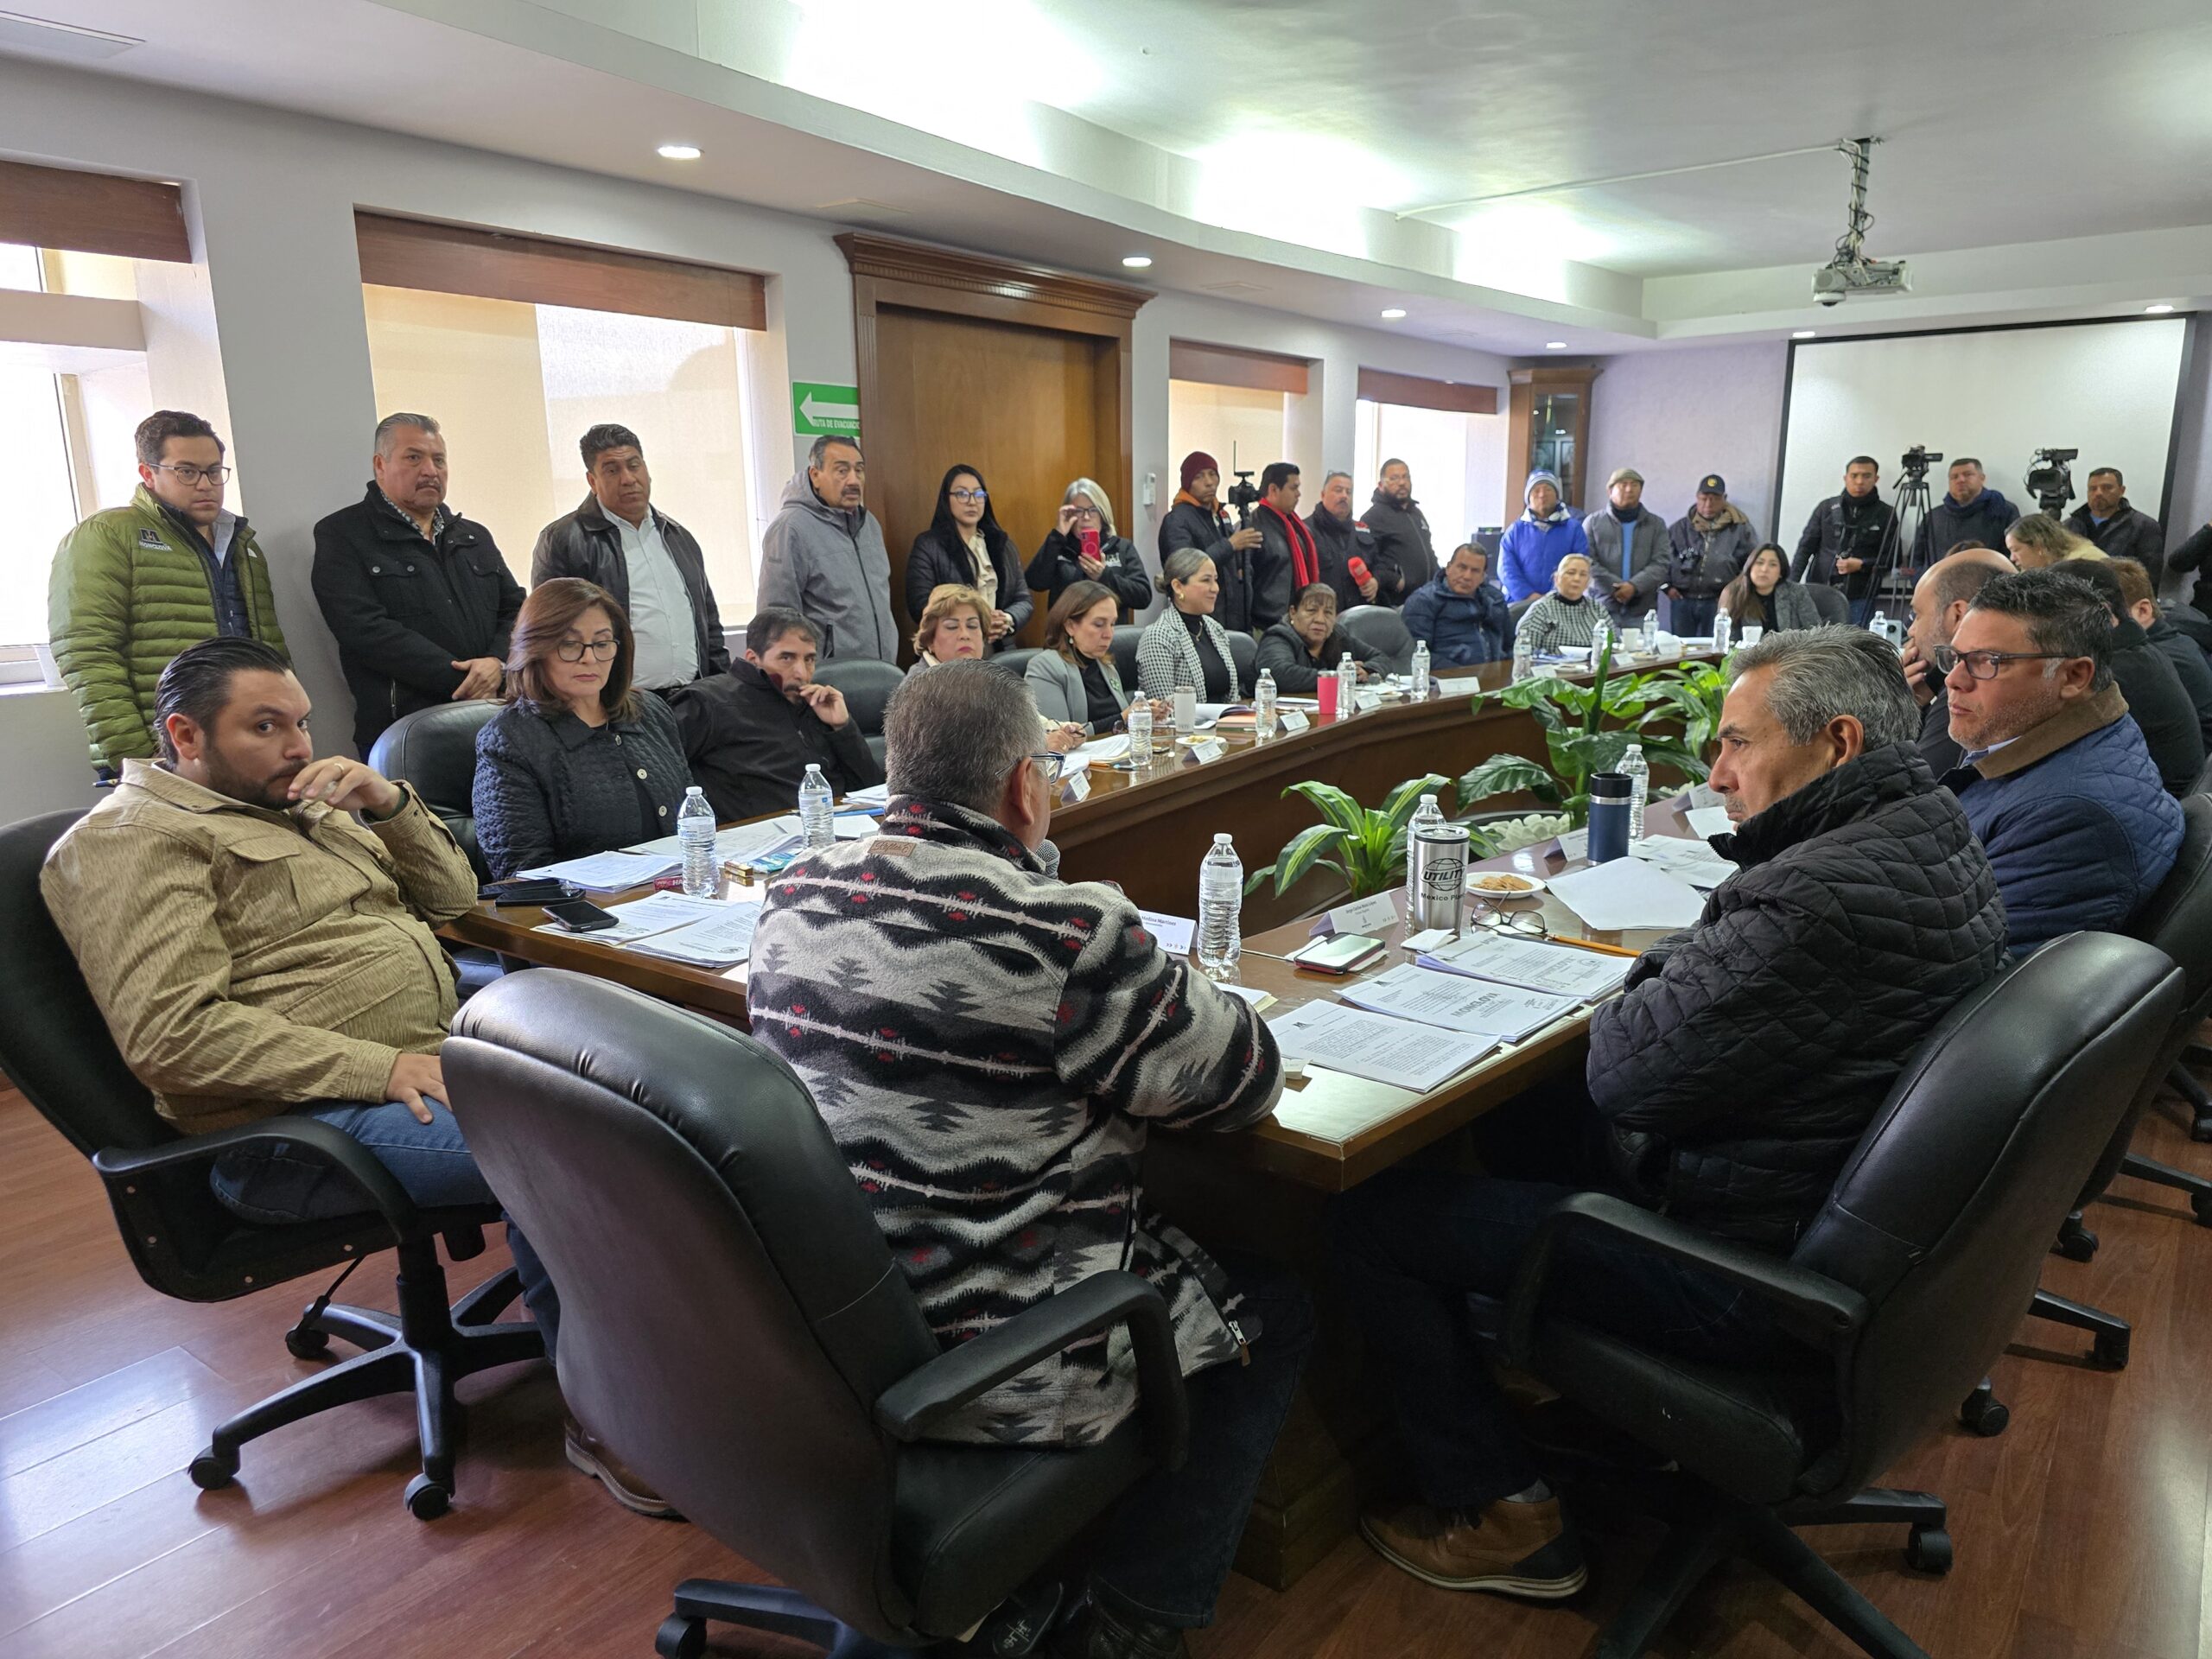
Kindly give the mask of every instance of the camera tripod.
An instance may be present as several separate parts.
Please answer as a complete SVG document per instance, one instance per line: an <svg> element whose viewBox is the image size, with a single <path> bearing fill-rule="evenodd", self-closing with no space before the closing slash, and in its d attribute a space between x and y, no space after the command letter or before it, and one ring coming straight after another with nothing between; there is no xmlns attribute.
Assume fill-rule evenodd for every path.
<svg viewBox="0 0 2212 1659"><path fill-rule="evenodd" d="M1889 601L1898 599L1908 619L1910 608L1910 588L1885 592L1905 568L1910 549L1930 508L1930 488L1926 471L1905 474L1898 482L1891 523L1874 556L1872 582L1868 585L1865 602L1869 618L1878 614L1887 617Z"/></svg>

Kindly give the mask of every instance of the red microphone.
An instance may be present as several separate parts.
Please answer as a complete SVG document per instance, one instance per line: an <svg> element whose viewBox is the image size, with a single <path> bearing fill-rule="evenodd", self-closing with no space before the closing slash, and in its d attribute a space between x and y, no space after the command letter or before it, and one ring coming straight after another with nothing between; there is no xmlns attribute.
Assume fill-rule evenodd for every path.
<svg viewBox="0 0 2212 1659"><path fill-rule="evenodd" d="M1356 586L1364 586L1370 578L1370 570L1363 558L1354 556L1348 560L1348 570Z"/></svg>

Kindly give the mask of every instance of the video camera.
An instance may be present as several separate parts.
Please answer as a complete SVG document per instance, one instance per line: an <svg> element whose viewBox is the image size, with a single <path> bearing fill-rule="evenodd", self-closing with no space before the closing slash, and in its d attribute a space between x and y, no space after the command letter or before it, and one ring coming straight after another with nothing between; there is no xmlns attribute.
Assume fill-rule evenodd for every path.
<svg viewBox="0 0 2212 1659"><path fill-rule="evenodd" d="M1260 501L1261 493L1252 481L1254 469L1235 469L1232 474L1236 481L1227 490L1225 499L1236 511L1240 525L1249 527L1254 509Z"/></svg>
<svg viewBox="0 0 2212 1659"><path fill-rule="evenodd" d="M2036 497L2042 511L2056 517L2075 496L2069 462L2078 457L2080 449L2044 448L2035 451L2024 480L2027 490Z"/></svg>
<svg viewBox="0 0 2212 1659"><path fill-rule="evenodd" d="M1924 479L1931 465L1942 462L1945 457L1942 452L1931 452L1924 446L1916 445L1906 452L1901 459L1901 468L1904 477L1916 480Z"/></svg>

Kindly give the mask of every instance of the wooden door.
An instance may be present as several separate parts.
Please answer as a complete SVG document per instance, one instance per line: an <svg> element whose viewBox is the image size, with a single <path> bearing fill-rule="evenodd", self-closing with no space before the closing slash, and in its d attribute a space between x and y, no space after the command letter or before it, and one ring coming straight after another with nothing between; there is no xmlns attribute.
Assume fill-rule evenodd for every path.
<svg viewBox="0 0 2212 1659"><path fill-rule="evenodd" d="M957 463L975 467L984 480L996 520L1014 541L1018 563L1025 566L1053 525L1065 487L1077 476L1110 477L1098 435L1098 376L1119 372L1117 358L1104 360L1098 338L1007 322L885 305L876 311L876 396L863 415L872 496L881 516L892 565L893 597L910 632L916 619L905 613L905 566L913 539L929 527L944 469ZM1040 643L1045 607L1041 593L1022 643Z"/></svg>

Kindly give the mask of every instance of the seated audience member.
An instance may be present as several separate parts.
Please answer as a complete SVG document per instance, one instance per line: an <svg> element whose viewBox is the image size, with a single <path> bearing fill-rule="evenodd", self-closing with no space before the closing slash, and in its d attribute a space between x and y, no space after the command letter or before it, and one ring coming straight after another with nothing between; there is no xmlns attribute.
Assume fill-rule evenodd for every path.
<svg viewBox="0 0 2212 1659"><path fill-rule="evenodd" d="M1252 594L1248 627L1255 635L1285 619L1296 589L1321 578L1319 548L1313 532L1295 512L1302 493L1301 474L1294 464L1279 461L1266 467L1260 475L1261 497L1252 520L1262 534L1262 544L1252 552Z"/></svg>
<svg viewBox="0 0 2212 1659"><path fill-rule="evenodd" d="M1724 479L1715 473L1700 479L1691 510L1669 527L1670 548L1665 591L1669 601L1669 627L1680 638L1694 639L1712 632L1719 594L1743 568L1759 540L1746 516L1728 499Z"/></svg>
<svg viewBox="0 0 2212 1659"><path fill-rule="evenodd" d="M1563 556L1554 569L1552 589L1523 613L1517 625L1516 640L1537 654L1556 654L1566 649L1587 649L1592 645L1598 623L1607 617L1602 601L1590 594L1591 564L1586 556L1572 552Z"/></svg>
<svg viewBox="0 0 2212 1659"><path fill-rule="evenodd" d="M2183 573L2202 571L2191 590L2190 604L2199 614L2212 614L2212 521L2197 528L2168 556L2165 568L2170 571Z"/></svg>
<svg viewBox="0 0 2212 1659"><path fill-rule="evenodd" d="M912 675L950 660L981 660L988 654L990 602L981 591L963 584L947 582L933 588L916 613L919 620L911 641L917 656L906 672Z"/></svg>
<svg viewBox="0 0 2212 1659"><path fill-rule="evenodd" d="M1432 581L1406 598L1402 616L1413 639L1428 644L1433 668L1471 666L1510 656L1516 628L1504 596L1487 581L1490 563L1488 552L1474 543L1464 543L1455 549L1446 566Z"/></svg>
<svg viewBox="0 0 2212 1659"><path fill-rule="evenodd" d="M824 663L865 657L895 664L898 644L880 521L864 505L865 463L856 439L826 435L813 441L805 468L786 484L778 515L764 533L756 607L796 610L812 624Z"/></svg>
<svg viewBox="0 0 2212 1659"><path fill-rule="evenodd" d="M1120 725L1133 698L1122 683L1111 650L1119 606L1118 594L1102 582L1085 580L1072 583L1054 603L1047 616L1044 648L1027 664L1026 680L1046 723L1077 724L1089 735L1112 732ZM1155 721L1166 722L1173 710L1164 700L1152 705Z"/></svg>
<svg viewBox="0 0 2212 1659"><path fill-rule="evenodd" d="M1252 631L1252 609L1262 532L1256 525L1237 526L1220 502L1218 463L1208 453L1195 451L1185 456L1180 469L1180 489L1159 528L1158 550L1163 572L1168 560L1179 551L1195 551L1213 562L1217 588L1217 619L1222 627L1248 633Z"/></svg>
<svg viewBox="0 0 2212 1659"><path fill-rule="evenodd" d="M1644 478L1634 467L1618 467L1608 480L1608 508L1587 515L1582 521L1592 562L1592 578L1617 619L1635 625L1652 607L1666 573L1669 549L1668 526L1662 518L1641 503Z"/></svg>
<svg viewBox="0 0 2212 1659"><path fill-rule="evenodd" d="M1963 750L1961 766L1946 778L1988 855L2003 894L2012 951L2019 956L2075 930L2119 930L2164 879L2176 859L2183 832L2181 809L2166 790L2112 673L2113 626L2104 604L2082 583L2050 571L1999 576L1976 595L1948 645L1933 653L1934 665L1944 674L1953 738Z"/></svg>
<svg viewBox="0 0 2212 1659"><path fill-rule="evenodd" d="M1878 496L1878 463L1871 456L1861 454L1847 462L1843 492L1815 505L1802 532L1790 574L1796 582L1840 585L1851 606L1851 620L1863 625L1872 608L1873 584L1896 520L1894 510Z"/></svg>
<svg viewBox="0 0 2212 1659"><path fill-rule="evenodd" d="M1543 1100L1545 1122L1514 1125L1547 1142L1565 1104L1570 1129L1543 1180L1484 1179L1443 1168L1393 1171L1345 1193L1337 1207L1338 1258L1406 1443L1421 1502L1369 1510L1361 1529L1384 1557L1435 1586L1550 1599L1573 1594L1586 1579L1580 1543L1469 1332L1468 1293L1503 1301L1543 1216L1579 1185L1608 1188L1737 1244L1783 1255L1815 1212L1904 1065L1949 1007L2000 969L2005 926L1995 879L1955 798L1937 785L1913 747L1919 717L1889 645L1863 629L1833 626L1774 634L1734 654L1712 782L1735 830L1713 842L1740 871L1708 897L1699 923L1644 951L1618 997L1592 1010L1586 1099ZM1554 1266L1550 1298L1579 1319L1695 1363L1759 1366L1791 1357L1811 1364L1764 1305L1719 1278L1586 1232L1568 1236Z"/></svg>
<svg viewBox="0 0 2212 1659"><path fill-rule="evenodd" d="M2126 498L2123 475L2117 467L2098 467L2087 474L2085 503L2065 519L2066 529L2089 541L2112 558L2131 558L2145 567L2154 592L2163 580L2165 562L2164 531L2157 520L2133 506Z"/></svg>
<svg viewBox="0 0 2212 1659"><path fill-rule="evenodd" d="M371 480L362 499L322 518L314 528L313 585L321 613L339 647L340 661L354 702L354 741L365 758L380 733L404 715L447 702L495 696L500 690L513 626L524 596L488 530L448 507L448 448L436 422L427 415L390 415L375 428Z"/></svg>
<svg viewBox="0 0 2212 1659"><path fill-rule="evenodd" d="M881 770L836 687L815 681L820 637L813 625L793 609L771 607L757 613L747 625L744 654L723 674L696 683L672 701L683 751L720 823L792 811L808 764L818 764L837 796L882 782Z"/></svg>
<svg viewBox="0 0 2212 1659"><path fill-rule="evenodd" d="M1923 570L1968 541L1992 547L1998 546L2020 516L2020 511L1999 492L1986 487L1986 473L1978 459L1961 455L1948 463L1947 495L1934 503L1916 531L1910 563L1912 569Z"/></svg>
<svg viewBox="0 0 2212 1659"><path fill-rule="evenodd" d="M602 423L589 429L579 442L589 493L577 509L543 527L531 562L533 588L560 576L592 582L612 596L630 619L637 662L632 683L661 693L723 669L729 660L720 616L699 543L687 529L652 505L652 480L637 434L620 425Z"/></svg>
<svg viewBox="0 0 2212 1659"><path fill-rule="evenodd" d="M1056 606L1066 590L1078 582L1090 581L1105 586L1120 605L1133 612L1143 609L1152 600L1152 584L1137 548L1116 532L1110 499L1103 486L1089 478L1077 478L1068 486L1055 524L1027 569L1026 580L1030 588L1047 591L1047 607ZM1098 551L1095 557L1086 553L1084 536L1088 531L1098 536Z"/></svg>
<svg viewBox="0 0 2212 1659"><path fill-rule="evenodd" d="M1013 539L999 526L980 472L963 463L949 469L941 482L931 523L914 541L904 573L907 613L919 620L935 591L944 585L956 585L976 591L983 601L987 653L1007 649L1033 613L1033 605Z"/></svg>
<svg viewBox="0 0 2212 1659"><path fill-rule="evenodd" d="M125 759L120 784L55 844L41 874L41 893L126 1063L172 1126L191 1136L289 1114L331 1124L365 1146L418 1205L441 1208L494 1202L448 1108L438 1056L456 1006L455 982L433 929L474 906L477 881L464 852L416 791L345 757L314 758L307 695L273 644L232 637L192 645L168 664L153 694L160 760ZM360 1213L369 1207L355 1186L327 1166L268 1145L226 1152L213 1162L210 1182L221 1202L250 1222L276 1224ZM508 1237L526 1300L552 1352L557 1334L558 1299L528 1241L511 1226Z"/></svg>
<svg viewBox="0 0 2212 1659"><path fill-rule="evenodd" d="M2013 572L2013 566L2000 554L1986 549L1961 549L1938 561L1917 581L1911 596L1911 620L1901 659L1908 684L1923 710L1918 741L1919 752L1935 776L1941 779L1960 763L1961 748L1950 735L1948 704L1942 672L1934 667L1936 651L1948 645L1974 598L1991 580Z"/></svg>
<svg viewBox="0 0 2212 1659"><path fill-rule="evenodd" d="M1319 558L1321 581L1332 586L1339 612L1363 603L1391 603L1401 577L1366 524L1357 517L1352 503L1352 477L1347 473L1334 470L1325 475L1319 502L1305 521L1315 541ZM1368 572L1363 582L1353 575L1351 563L1357 558Z"/></svg>
<svg viewBox="0 0 2212 1659"><path fill-rule="evenodd" d="M2148 642L2169 659L2183 689L2198 712L2201 733L2212 755L2212 667L2201 647L2174 626L2158 607L2149 571L2134 558L2113 557L2101 568L2109 571L2125 602L2126 615L2143 629ZM2082 562L2084 575L2098 569L2093 562Z"/></svg>
<svg viewBox="0 0 2212 1659"><path fill-rule="evenodd" d="M1159 590L1171 603L1140 635L1137 658L1141 691L1148 698L1170 699L1179 686L1193 689L1202 702L1227 702L1249 691L1241 686L1227 632L1212 614L1221 591L1212 559L1189 548L1168 556L1157 579Z"/></svg>
<svg viewBox="0 0 2212 1659"><path fill-rule="evenodd" d="M495 880L582 855L627 847L676 833L676 816L691 781L676 718L664 700L639 693L630 680L635 645L625 612L607 591L577 578L556 578L536 588L526 600L514 628L503 709L478 734L473 804L479 847Z"/></svg>
<svg viewBox="0 0 2212 1659"><path fill-rule="evenodd" d="M2018 568L2023 570L2045 569L2066 560L2097 552L2094 543L2068 530L2054 515L2038 512L2017 518L2005 530L2002 545Z"/></svg>
<svg viewBox="0 0 2212 1659"><path fill-rule="evenodd" d="M1346 654L1355 658L1357 677L1363 681L1388 674L1389 665L1382 655L1363 645L1337 624L1337 596L1328 582L1314 582L1299 592L1290 617L1269 629L1258 644L1256 669L1270 671L1280 694L1307 696L1315 693L1321 673L1333 672Z"/></svg>
<svg viewBox="0 0 2212 1659"><path fill-rule="evenodd" d="M1553 575L1560 559L1572 553L1588 558L1591 546L1584 527L1560 500L1559 477L1548 470L1531 472L1524 486L1524 512L1505 531L1500 545L1499 560L1506 599L1511 603L1537 598L1554 590Z"/></svg>
<svg viewBox="0 0 2212 1659"><path fill-rule="evenodd" d="M891 700L886 730L891 798L880 835L808 855L769 887L754 944L747 1002L754 1036L792 1065L854 1167L884 1172L861 1185L937 1337L949 1350L1015 1317L1101 1267L1136 1272L1166 1297L1189 1389L1190 1461L1141 1479L1108 1522L1089 1565L1091 1624L1067 1650L1096 1659L1171 1659L1185 1652L1180 1630L1207 1624L1313 1334L1307 1298L1286 1270L1215 1259L1141 1207L1140 1168L1148 1125L1227 1132L1264 1119L1281 1092L1281 1059L1263 1020L1156 944L1129 901L1108 885L1053 880L1037 855L1049 826L1052 786L1034 743L1038 711L1022 685L982 664L957 664L906 682ZM1127 1344L1098 1339L1075 1346L989 1391L931 1431L935 1439L1035 1447L1094 1444L1139 1407ZM917 1001L915 987L958 986L961 1000ZM895 886L896 906L853 902Z"/></svg>
<svg viewBox="0 0 2212 1659"><path fill-rule="evenodd" d="M2152 639L2131 613L2126 588L2109 558L2069 560L2057 571L2087 584L2105 604L2113 623L2112 664L2114 680L2171 793L2185 798L2203 771L2207 736L2204 701L2191 690L2191 681L2212 696L2212 673L2207 673L2201 658L2189 663L2190 677L2183 678L2182 663ZM2188 642L2175 635L2171 643L2193 652ZM2141 567L2131 559L2128 563L2141 575Z"/></svg>
<svg viewBox="0 0 2212 1659"><path fill-rule="evenodd" d="M1789 581L1783 548L1775 543L1762 543L1745 568L1722 592L1719 607L1731 616L1738 638L1746 625L1758 626L1768 632L1816 627L1824 625L1817 605L1804 582Z"/></svg>

